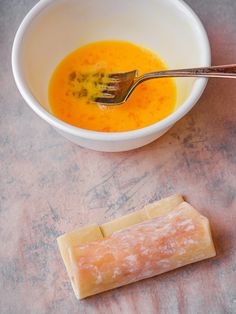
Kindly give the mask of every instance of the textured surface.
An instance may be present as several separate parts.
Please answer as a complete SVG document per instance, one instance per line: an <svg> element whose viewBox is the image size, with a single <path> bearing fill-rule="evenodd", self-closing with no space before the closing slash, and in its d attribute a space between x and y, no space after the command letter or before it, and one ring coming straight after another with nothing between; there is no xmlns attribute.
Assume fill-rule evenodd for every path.
<svg viewBox="0 0 236 314"><path fill-rule="evenodd" d="M13 36L22 18L36 1L28 0L0 0L0 164L0 312L6 314L55 314L133 313L188 314L208 313L213 314L236 313L236 105L236 86L234 81L211 80L203 96L196 107L162 138L150 145L135 151L113 154L99 153L80 148L66 141L28 108L17 91L11 74L10 55ZM183 193L188 201L201 210L210 220L218 252L217 258L199 263L96 296L80 302L75 299L60 257L55 240L58 235L81 225L96 222L100 223L140 208L145 204L175 192ZM213 55L213 64L236 62L236 0L188 0L204 22L209 34Z"/></svg>

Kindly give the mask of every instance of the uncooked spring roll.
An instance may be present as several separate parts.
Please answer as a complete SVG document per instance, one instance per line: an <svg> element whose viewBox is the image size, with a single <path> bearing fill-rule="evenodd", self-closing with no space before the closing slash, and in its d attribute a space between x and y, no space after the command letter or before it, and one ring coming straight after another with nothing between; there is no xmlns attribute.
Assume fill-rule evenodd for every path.
<svg viewBox="0 0 236 314"><path fill-rule="evenodd" d="M177 194L171 197L147 206L142 210L126 216L121 217L100 227L97 225L92 225L62 236L58 238L58 244L70 278L76 296L80 299L108 290L160 274L191 263L215 256L215 250L211 235L208 219L200 214L190 205L183 201L182 197Z"/></svg>

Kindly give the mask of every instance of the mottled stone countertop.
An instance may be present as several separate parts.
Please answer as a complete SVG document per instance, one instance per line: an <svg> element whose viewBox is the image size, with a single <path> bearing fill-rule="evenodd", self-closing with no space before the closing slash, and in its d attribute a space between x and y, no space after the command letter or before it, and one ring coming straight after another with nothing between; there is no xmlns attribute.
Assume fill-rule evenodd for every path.
<svg viewBox="0 0 236 314"><path fill-rule="evenodd" d="M124 153L100 153L81 148L64 139L42 120L26 105L15 86L11 71L10 57L12 42L19 23L30 8L35 4L37 0L0 0L0 194L0 314L19 314L110 313L211 314L236 313L236 112L236 82L232 80L210 80L204 95L194 109L165 135L155 142L140 149ZM76 300L69 283L55 241L57 236L78 226L96 221L100 223L140 208L145 204L176 192L182 193L190 203L195 206L210 219L218 254L217 258L201 262L81 301ZM236 0L186 0L201 17L208 32L211 44L214 64L236 63Z"/></svg>

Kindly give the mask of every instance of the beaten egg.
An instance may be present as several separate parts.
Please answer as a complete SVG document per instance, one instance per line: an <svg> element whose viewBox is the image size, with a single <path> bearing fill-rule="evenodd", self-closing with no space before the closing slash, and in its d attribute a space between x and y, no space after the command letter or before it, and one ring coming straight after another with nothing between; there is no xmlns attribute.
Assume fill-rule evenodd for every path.
<svg viewBox="0 0 236 314"><path fill-rule="evenodd" d="M93 102L91 97L94 92L94 85L92 81L95 73L102 73L106 74L111 73L138 70L139 75L149 72L168 69L167 67L157 54L148 49L126 41L100 41L83 46L74 51L64 58L56 68L51 78L49 85L49 101L52 112L56 117L67 123L80 128L102 132L121 132L139 129L153 124L165 118L173 112L176 104L176 87L174 79L170 78L153 79L140 84L134 91L125 103L117 106L102 106Z"/></svg>

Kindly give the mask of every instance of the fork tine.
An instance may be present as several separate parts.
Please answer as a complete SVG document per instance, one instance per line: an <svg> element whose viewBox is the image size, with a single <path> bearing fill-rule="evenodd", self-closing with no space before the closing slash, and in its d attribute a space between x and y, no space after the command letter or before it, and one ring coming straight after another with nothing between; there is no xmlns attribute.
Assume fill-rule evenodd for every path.
<svg viewBox="0 0 236 314"><path fill-rule="evenodd" d="M113 107L114 103L114 99L112 98L110 98L98 97L98 99L97 97L95 101L97 104L106 105L112 105Z"/></svg>
<svg viewBox="0 0 236 314"><path fill-rule="evenodd" d="M111 73L110 72L109 77L116 77L127 76L136 74L136 70L132 70L134 71L122 72L117 72Z"/></svg>
<svg viewBox="0 0 236 314"><path fill-rule="evenodd" d="M106 76L107 80L99 82L98 87L98 93L94 99L95 102L99 104L110 105L115 105L120 104L124 102L130 88L133 83L135 77L137 76L138 72L137 70L133 70L135 71L117 73L113 73L109 74Z"/></svg>
<svg viewBox="0 0 236 314"><path fill-rule="evenodd" d="M130 79L132 76L132 78L136 76L137 76L137 70L132 70L134 71L124 72L118 72L109 74L108 77L114 79L120 79L118 80L123 79L121 80L128 78L126 79Z"/></svg>
<svg viewBox="0 0 236 314"><path fill-rule="evenodd" d="M118 86L115 85L117 84L109 84L104 88L106 88L105 91L110 91L108 92L115 91L116 91L118 87Z"/></svg>
<svg viewBox="0 0 236 314"><path fill-rule="evenodd" d="M107 91L103 92L100 98L106 98L107 99L112 98L116 97L114 96L116 95L106 92Z"/></svg>
<svg viewBox="0 0 236 314"><path fill-rule="evenodd" d="M119 77L113 77L109 76L109 82L112 84L114 84L120 81L122 79Z"/></svg>

